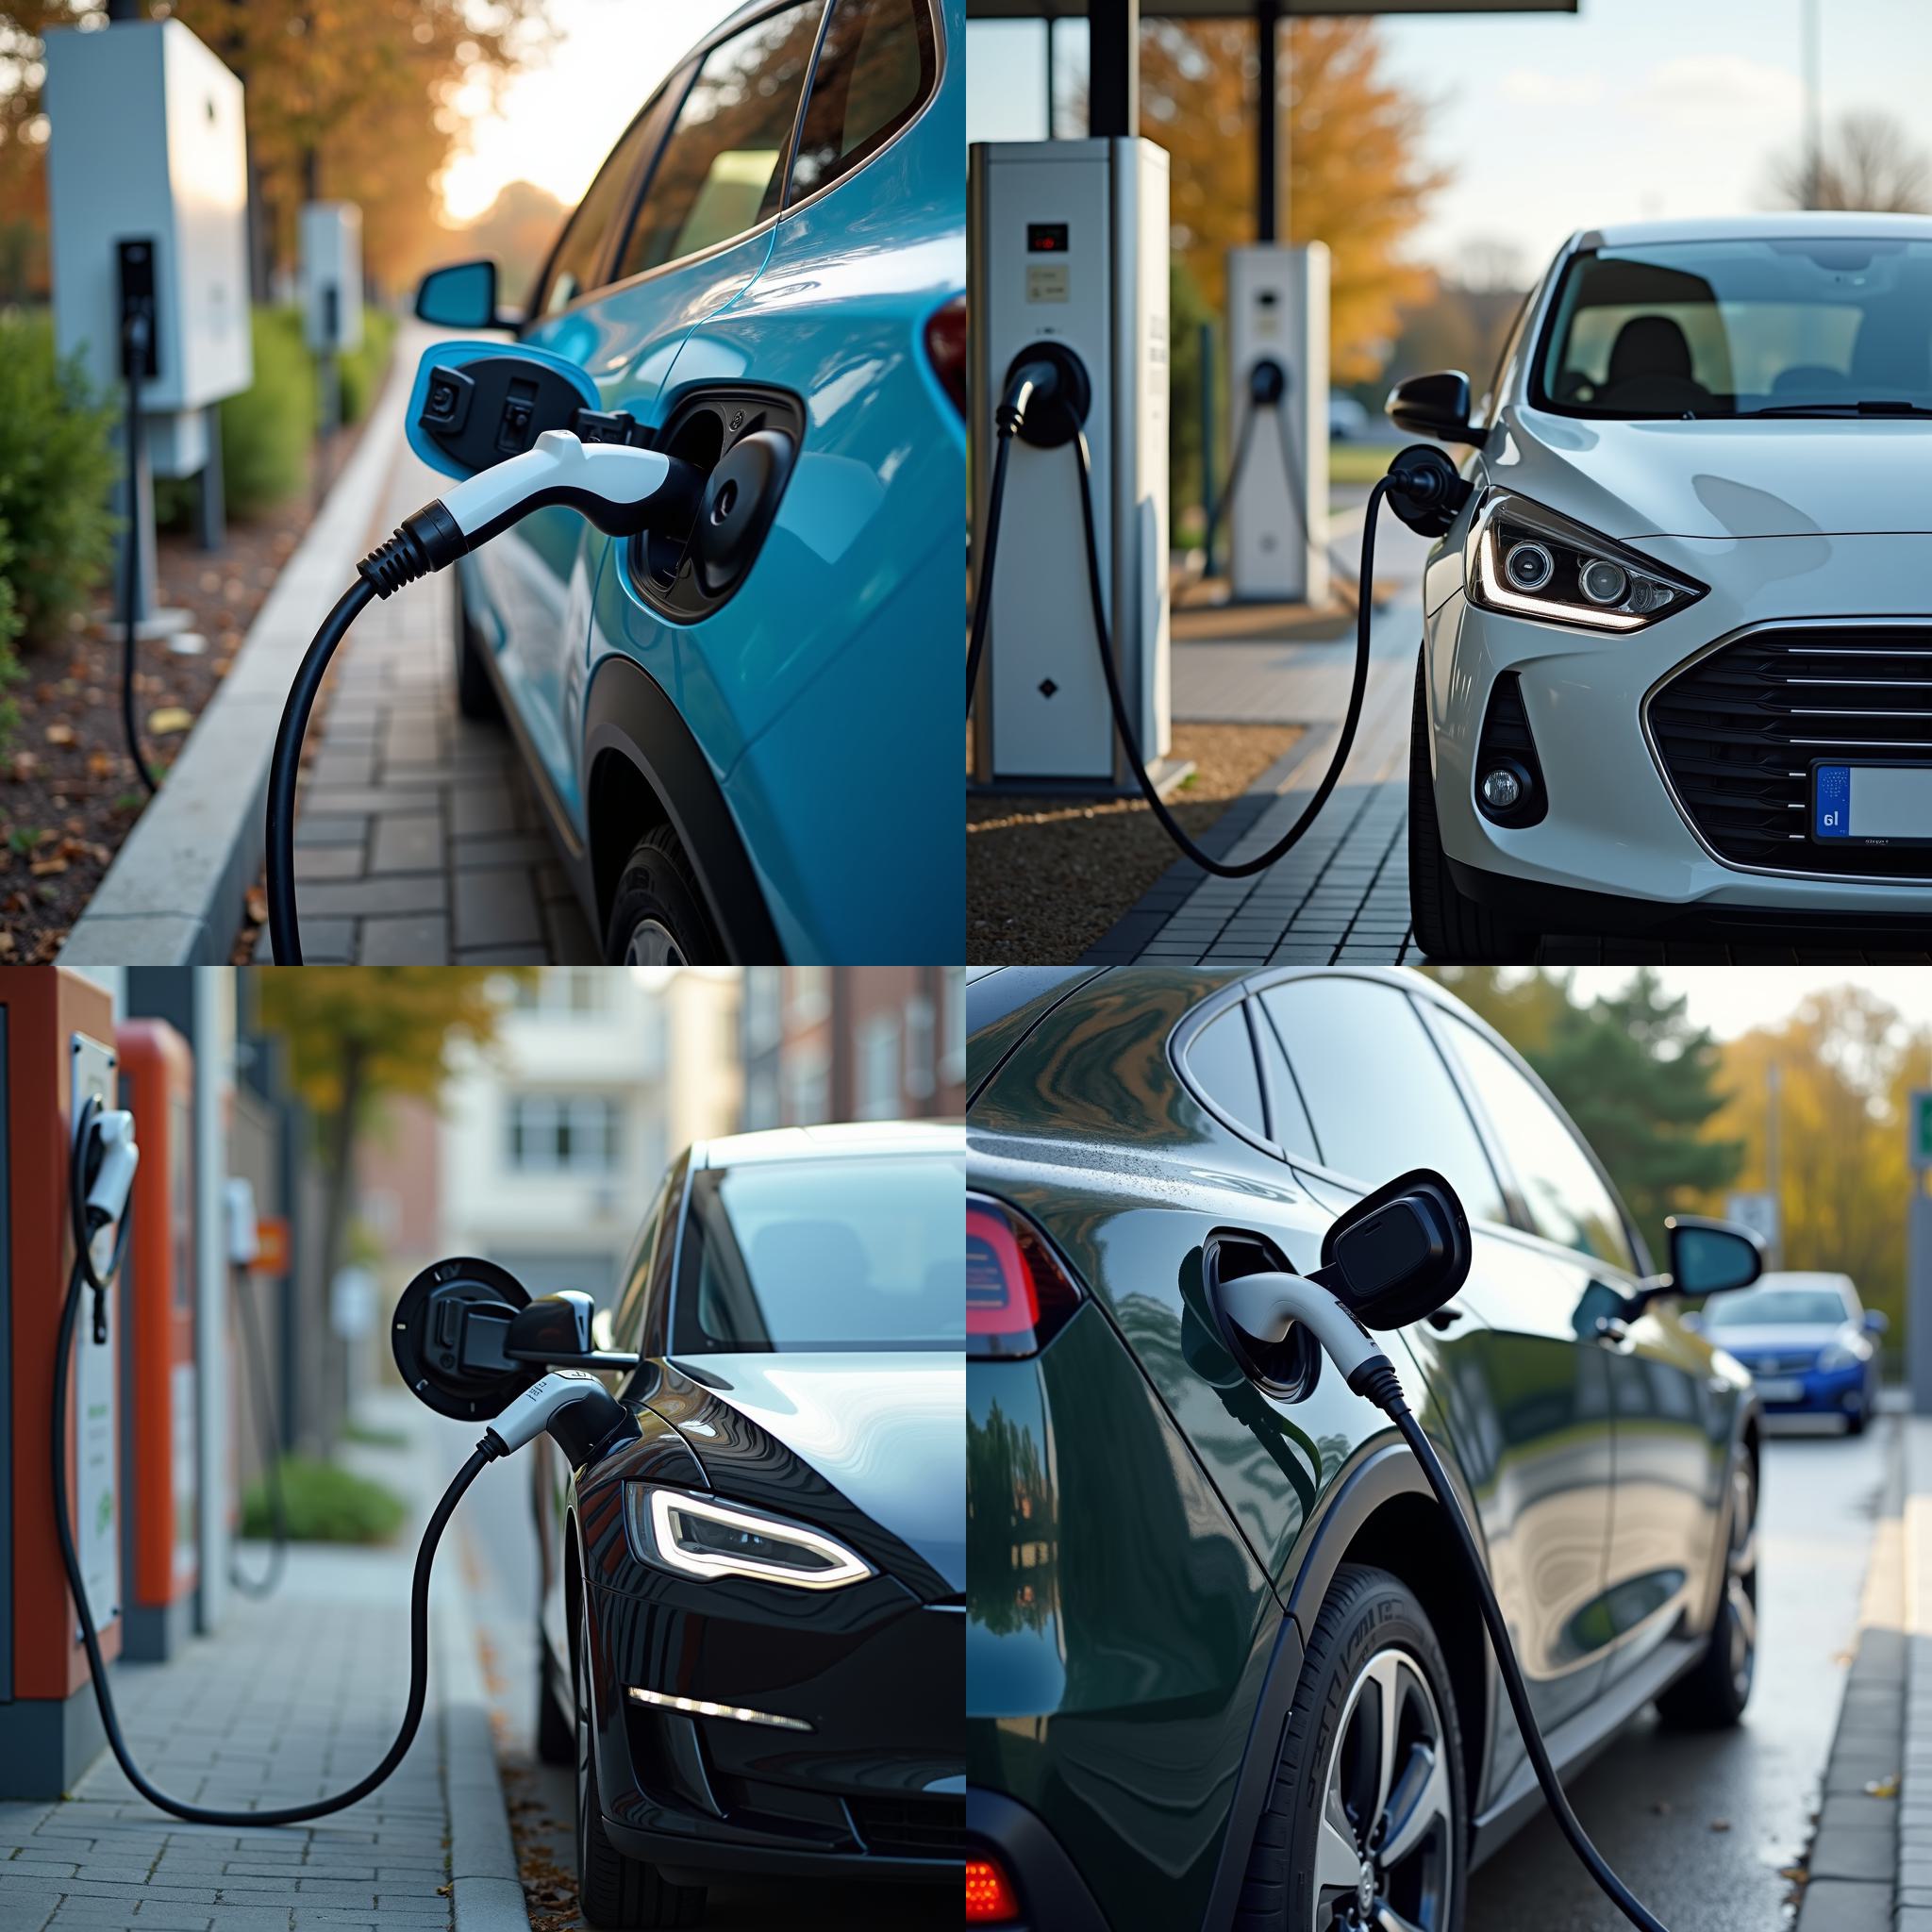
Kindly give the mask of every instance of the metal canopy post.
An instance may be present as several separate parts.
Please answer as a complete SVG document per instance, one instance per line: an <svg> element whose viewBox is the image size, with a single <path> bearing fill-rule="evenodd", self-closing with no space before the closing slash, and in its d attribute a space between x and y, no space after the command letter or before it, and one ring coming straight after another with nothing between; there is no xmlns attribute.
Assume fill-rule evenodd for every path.
<svg viewBox="0 0 1932 1932"><path fill-rule="evenodd" d="M1257 114L1257 175L1256 232L1257 242L1274 242L1279 239L1279 42L1280 0L1257 0L1256 9L1258 66Z"/></svg>
<svg viewBox="0 0 1932 1932"><path fill-rule="evenodd" d="M1140 66L1139 58L1140 0L1089 0L1090 45L1090 135L1097 137L1138 137L1139 131Z"/></svg>

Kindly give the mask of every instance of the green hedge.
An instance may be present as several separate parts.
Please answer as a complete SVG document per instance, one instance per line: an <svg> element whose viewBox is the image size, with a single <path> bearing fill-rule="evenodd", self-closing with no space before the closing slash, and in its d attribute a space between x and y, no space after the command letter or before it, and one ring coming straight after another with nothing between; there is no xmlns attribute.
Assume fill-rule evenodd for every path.
<svg viewBox="0 0 1932 1932"><path fill-rule="evenodd" d="M359 349L340 358L341 397L344 422L352 424L361 421L375 402L385 377L397 326L396 318L387 310L365 307L363 312L363 341Z"/></svg>
<svg viewBox="0 0 1932 1932"><path fill-rule="evenodd" d="M350 1543L384 1542L393 1538L407 1518L404 1501L384 1486L326 1462L301 1456L284 1457L280 1466L291 1541ZM242 1535L266 1540L275 1529L265 1485L258 1481L248 1487L243 1498Z"/></svg>

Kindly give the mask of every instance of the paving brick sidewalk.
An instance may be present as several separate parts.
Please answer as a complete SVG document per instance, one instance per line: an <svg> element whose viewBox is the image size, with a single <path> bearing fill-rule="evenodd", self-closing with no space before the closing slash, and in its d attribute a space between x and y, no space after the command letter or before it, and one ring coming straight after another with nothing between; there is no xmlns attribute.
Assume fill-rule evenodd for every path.
<svg viewBox="0 0 1932 1932"><path fill-rule="evenodd" d="M299 794L296 862L305 958L317 962L382 964L594 963L601 956L558 864L519 753L506 725L467 722L458 712L454 689L451 575L440 572L365 609L339 652L332 696L310 738L314 750ZM442 480L405 450L391 474L371 543L441 489ZM271 958L264 932L257 958Z"/></svg>
<svg viewBox="0 0 1932 1932"><path fill-rule="evenodd" d="M391 1779L358 1806L305 1826L242 1831L187 1825L144 1805L105 1754L62 1804L0 1804L0 1925L8 1932L307 1932L307 1928L441 1928L453 1925L452 1840L465 1836L462 1809L481 1770L493 1791L494 1765L475 1766L476 1729L450 1692L463 1676L451 1655L447 1620L433 1658L426 1715L410 1752ZM419 1430L413 1454L390 1453L391 1480L411 1491L418 1507L397 1543L380 1550L293 1548L280 1590L266 1603L232 1597L218 1636L197 1640L167 1665L114 1665L117 1703L134 1757L163 1790L192 1802L241 1807L298 1802L351 1785L387 1750L405 1703L408 1678L408 1591L420 1520L449 1472L446 1443ZM249 1547L242 1559L259 1574L263 1552ZM437 1599L453 1586L454 1565L438 1580Z"/></svg>

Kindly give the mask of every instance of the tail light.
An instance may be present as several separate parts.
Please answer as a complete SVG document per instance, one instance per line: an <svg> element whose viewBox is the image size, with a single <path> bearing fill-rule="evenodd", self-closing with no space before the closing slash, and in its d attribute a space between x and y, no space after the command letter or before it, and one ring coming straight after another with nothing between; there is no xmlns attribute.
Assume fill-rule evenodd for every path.
<svg viewBox="0 0 1932 1932"><path fill-rule="evenodd" d="M963 418L966 412L967 298L963 292L939 308L928 320L924 330L926 352L936 376Z"/></svg>
<svg viewBox="0 0 1932 1932"><path fill-rule="evenodd" d="M1037 1353L1065 1324L1079 1305L1081 1294L1032 1225L1002 1203L969 1195L967 1207L967 1314L968 1354L979 1357L1026 1357Z"/></svg>
<svg viewBox="0 0 1932 1932"><path fill-rule="evenodd" d="M1015 1892L1002 1867L990 1857L969 1857L965 1869L965 1919L967 1924L997 1925L1018 1922L1020 1911Z"/></svg>

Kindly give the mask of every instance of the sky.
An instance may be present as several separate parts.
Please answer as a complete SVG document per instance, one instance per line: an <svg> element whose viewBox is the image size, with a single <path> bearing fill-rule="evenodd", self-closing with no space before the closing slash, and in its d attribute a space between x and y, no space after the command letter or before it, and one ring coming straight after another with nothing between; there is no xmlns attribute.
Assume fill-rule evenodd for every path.
<svg viewBox="0 0 1932 1932"><path fill-rule="evenodd" d="M1770 158L1803 139L1801 0L1580 0L1574 14L1390 16L1380 24L1391 72L1432 108L1424 153L1456 174L1411 246L1414 256L1452 274L1473 244L1500 241L1518 258L1525 283L1574 228L1624 219L1731 212L1767 206ZM1846 109L1885 109L1922 144L1932 148L1932 8L1923 0L1821 0L1821 100L1827 125ZM979 23L969 29L968 139L1038 139L1045 135L1042 34L1035 24ZM1061 96L1085 72L1085 25L1075 21L1060 27Z"/></svg>
<svg viewBox="0 0 1932 1932"><path fill-rule="evenodd" d="M1899 1011L1910 1024L1932 1026L1932 972L1923 967L1658 967L1650 969L1671 992L1688 996L1688 1017L1721 1039L1732 1039L1761 1025L1774 1025L1790 1016L1807 995L1849 983L1864 988ZM1635 968L1573 968L1574 997L1587 1002L1621 990L1633 979Z"/></svg>
<svg viewBox="0 0 1932 1932"><path fill-rule="evenodd" d="M468 149L448 168L443 184L446 211L453 222L466 221L486 210L502 186L517 178L529 179L573 206L629 121L685 52L742 0L550 0L549 15L558 33L548 57L521 73L505 87L499 110L483 113L481 92L458 104L475 118Z"/></svg>

